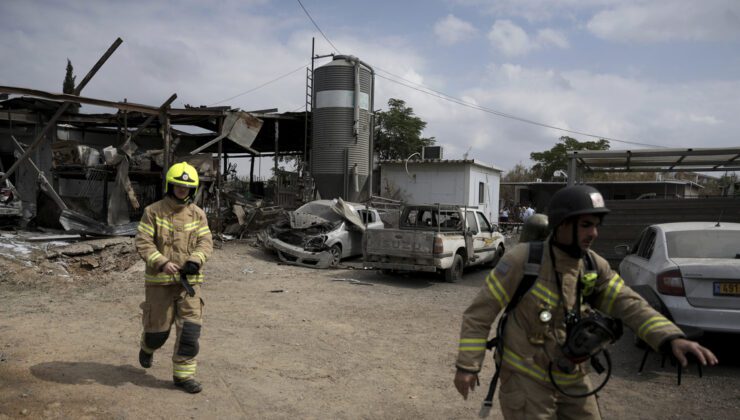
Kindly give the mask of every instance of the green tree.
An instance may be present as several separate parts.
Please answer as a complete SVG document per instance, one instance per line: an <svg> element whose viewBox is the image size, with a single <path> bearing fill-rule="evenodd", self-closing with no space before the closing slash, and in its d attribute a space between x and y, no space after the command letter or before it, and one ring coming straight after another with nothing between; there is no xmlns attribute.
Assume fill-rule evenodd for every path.
<svg viewBox="0 0 740 420"><path fill-rule="evenodd" d="M381 160L390 159L404 159L416 152L421 152L423 147L434 145L436 141L435 137L423 138L422 133L427 123L415 115L413 109L407 106L404 100L391 98L388 102L389 110L376 112L376 119L374 149Z"/></svg>
<svg viewBox="0 0 740 420"><path fill-rule="evenodd" d="M530 158L536 163L532 167L532 171L540 178L544 181L552 181L554 178L553 173L558 170L567 172L568 164L567 152L571 151L586 150L609 150L610 146L609 141L602 139L595 141L580 142L573 138L566 136L560 137L560 142L550 149L542 152L534 152L530 154Z"/></svg>
<svg viewBox="0 0 740 420"><path fill-rule="evenodd" d="M525 167L521 162L516 165L502 177L502 182L531 182L536 180L537 176L530 168ZM515 188L511 185L501 185L500 192L500 199L504 201L504 206L508 207L514 204Z"/></svg>
<svg viewBox="0 0 740 420"><path fill-rule="evenodd" d="M521 163L516 164L513 169L507 172L503 177L502 181L509 182L524 182L535 181L537 177L535 173L531 169L526 167Z"/></svg>
<svg viewBox="0 0 740 420"><path fill-rule="evenodd" d="M68 94L74 94L76 76L73 75L73 67L70 60L67 58L66 74L63 83L63 93ZM75 113L79 112L80 104L76 103L72 103L68 108L68 112Z"/></svg>

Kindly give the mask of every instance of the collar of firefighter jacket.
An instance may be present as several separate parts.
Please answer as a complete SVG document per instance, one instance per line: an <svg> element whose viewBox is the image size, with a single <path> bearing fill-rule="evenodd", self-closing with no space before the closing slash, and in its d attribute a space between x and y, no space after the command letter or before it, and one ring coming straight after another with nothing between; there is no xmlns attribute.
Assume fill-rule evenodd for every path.
<svg viewBox="0 0 740 420"><path fill-rule="evenodd" d="M185 204L182 204L172 197L167 194L164 199L165 209L174 213L178 213L188 207L189 203Z"/></svg>
<svg viewBox="0 0 740 420"><path fill-rule="evenodd" d="M555 259L555 263L556 269L559 273L564 274L574 274L578 272L581 266L580 266L582 259L580 258L574 258L569 255L565 252L555 246L552 246L553 252ZM550 245L548 242L545 249L549 256L549 249Z"/></svg>

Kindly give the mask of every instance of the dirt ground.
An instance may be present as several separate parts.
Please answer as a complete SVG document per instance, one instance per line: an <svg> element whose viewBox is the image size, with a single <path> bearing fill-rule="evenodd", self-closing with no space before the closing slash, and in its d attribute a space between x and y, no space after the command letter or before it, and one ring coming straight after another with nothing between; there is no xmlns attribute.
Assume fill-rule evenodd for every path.
<svg viewBox="0 0 740 420"><path fill-rule="evenodd" d="M452 382L461 314L485 279L485 270L471 270L460 283L448 284L431 275L388 277L374 271L354 269L315 270L278 264L278 258L244 242L229 242L215 252L207 267L204 324L198 374L205 391L191 396L171 386L172 339L156 355L153 369L141 369L137 359L143 291L143 264L126 244L114 244L93 255L49 259L36 250L20 258L11 257L5 248L0 248L0 397L0 418L128 419L149 418L229 419L234 418L328 418L429 419L476 418L486 389L477 389L467 402L457 395ZM722 365L705 371L700 380L694 367L684 374L682 386L677 387L675 369L661 368L658 356L652 354L642 375L636 373L643 352L632 346L629 332L612 351L616 371L599 399L604 419L735 419L740 411L740 365L735 359L738 339L726 336L708 343L718 351ZM481 377L486 388L492 372L489 359ZM501 418L496 402L491 418Z"/></svg>

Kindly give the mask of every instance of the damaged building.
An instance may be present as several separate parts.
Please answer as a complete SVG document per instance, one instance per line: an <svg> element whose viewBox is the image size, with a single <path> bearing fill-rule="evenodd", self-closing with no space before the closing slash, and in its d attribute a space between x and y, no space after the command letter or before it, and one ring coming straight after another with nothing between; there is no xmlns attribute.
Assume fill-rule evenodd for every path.
<svg viewBox="0 0 740 420"><path fill-rule="evenodd" d="M372 117L374 75L371 68L353 56L337 56L328 64L308 72L306 112L277 113L277 109L247 112L227 107L196 107L172 108L176 93L158 106L86 97L81 91L122 41L118 38L70 95L12 86L0 86L0 179L3 190L5 212L21 219L19 224L110 236L133 234L144 207L162 197L164 172L173 162L186 161L197 167L203 181L196 201L209 215L212 229L218 232L243 233L244 226L260 218L271 219L271 207L291 209L320 196L367 199L372 181ZM248 191L231 191L225 186L226 174L235 167L228 162L235 158L251 158ZM275 176L270 185L254 180L254 161L262 157L273 157ZM298 172L286 172L278 169L278 159L287 156L301 156ZM79 113L73 104L89 105L113 111L106 113Z"/></svg>
<svg viewBox="0 0 740 420"><path fill-rule="evenodd" d="M197 198L199 204L211 210L211 215L218 216L215 191L221 191L224 171L230 158L276 156L299 152L303 148L304 114L286 114L248 113L226 107L212 108L167 108L163 113L160 108L124 102L94 101L115 108L117 112L101 114L63 113L25 160L19 161L63 102L55 99L55 94L18 88L0 87L0 91L20 92L25 95L0 101L0 170L3 174L17 162L17 167L7 178L17 191L22 219L27 223L53 228L66 228L77 223L106 225L101 233L127 233L131 223L138 220L144 207L163 196L163 172L174 162L187 161L198 169L204 183ZM194 127L201 133L192 134Z"/></svg>

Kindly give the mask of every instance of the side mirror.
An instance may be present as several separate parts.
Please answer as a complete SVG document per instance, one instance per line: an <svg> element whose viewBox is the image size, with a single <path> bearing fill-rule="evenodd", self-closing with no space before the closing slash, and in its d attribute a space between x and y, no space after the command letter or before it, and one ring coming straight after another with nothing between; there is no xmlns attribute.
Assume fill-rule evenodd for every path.
<svg viewBox="0 0 740 420"><path fill-rule="evenodd" d="M630 245L625 244L621 244L614 247L614 250L617 255L623 257L630 253Z"/></svg>

